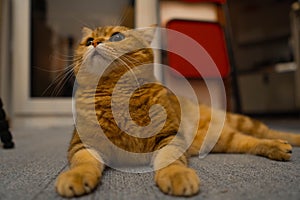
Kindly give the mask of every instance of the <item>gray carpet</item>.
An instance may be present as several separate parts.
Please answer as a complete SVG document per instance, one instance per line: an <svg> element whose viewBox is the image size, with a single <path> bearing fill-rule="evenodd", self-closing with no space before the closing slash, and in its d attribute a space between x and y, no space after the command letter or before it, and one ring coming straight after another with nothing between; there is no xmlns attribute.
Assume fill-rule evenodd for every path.
<svg viewBox="0 0 300 200"><path fill-rule="evenodd" d="M170 197L161 193L155 185L153 181L153 173L133 174L121 172L111 169L107 169L104 174L101 184L94 193L77 199L161 199L195 199L224 200L228 199L232 200L251 199L279 199L300 199L300 148L294 148L292 160L288 162L278 162L255 156L247 155L212 154L201 160L196 157L192 158L190 162L191 167L196 169L201 179L201 191L197 196L190 198L180 198ZM0 200L31 199L61 199L54 190L54 183L57 176L61 171L67 169L66 152L71 133L72 127L54 128L46 130L38 129L23 129L13 130L16 146L14 150L5 150L0 148ZM284 129L300 132L300 127L299 123L291 123L274 123L275 128Z"/></svg>

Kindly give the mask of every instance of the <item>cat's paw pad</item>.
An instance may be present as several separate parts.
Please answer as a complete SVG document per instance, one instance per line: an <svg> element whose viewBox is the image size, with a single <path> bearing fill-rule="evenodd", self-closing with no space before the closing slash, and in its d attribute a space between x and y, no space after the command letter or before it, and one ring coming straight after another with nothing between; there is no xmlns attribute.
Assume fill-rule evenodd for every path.
<svg viewBox="0 0 300 200"><path fill-rule="evenodd" d="M155 179L156 183L162 192L166 193L167 194L178 196L191 196L197 194L199 191L200 186L200 182L199 178L197 174L193 169L182 166L176 165L172 165L165 168L156 171Z"/></svg>
<svg viewBox="0 0 300 200"><path fill-rule="evenodd" d="M69 197L80 196L89 193L94 189L95 189L99 181L99 177L92 173L87 171L83 171L77 168L61 173L58 177L55 184L56 191L62 196L65 197Z"/></svg>
<svg viewBox="0 0 300 200"><path fill-rule="evenodd" d="M286 161L290 160L292 151L292 147L287 141L283 140L269 140L266 146L266 154L268 158L275 160L282 161Z"/></svg>

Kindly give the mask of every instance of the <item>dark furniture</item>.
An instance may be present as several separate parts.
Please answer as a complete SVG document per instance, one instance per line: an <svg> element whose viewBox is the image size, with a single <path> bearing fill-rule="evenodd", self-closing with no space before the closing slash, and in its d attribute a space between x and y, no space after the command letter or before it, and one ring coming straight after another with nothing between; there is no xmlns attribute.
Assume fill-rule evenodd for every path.
<svg viewBox="0 0 300 200"><path fill-rule="evenodd" d="M3 108L3 104L1 98L0 99L0 135L1 141L3 144L3 148L7 149L15 147L14 146L14 142L12 140L12 136L9 130L9 127L7 119L6 121L6 116L5 112Z"/></svg>

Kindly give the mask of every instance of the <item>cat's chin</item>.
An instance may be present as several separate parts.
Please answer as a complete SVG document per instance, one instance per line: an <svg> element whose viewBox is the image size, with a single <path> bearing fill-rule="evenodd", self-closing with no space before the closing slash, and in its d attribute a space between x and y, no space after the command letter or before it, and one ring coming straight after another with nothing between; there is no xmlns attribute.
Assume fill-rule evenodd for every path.
<svg viewBox="0 0 300 200"><path fill-rule="evenodd" d="M83 61L81 68L86 70L89 73L95 75L99 75L100 77L103 73L111 63L112 62L104 58L103 57L103 56L96 51L95 51L87 58L86 59L84 63Z"/></svg>

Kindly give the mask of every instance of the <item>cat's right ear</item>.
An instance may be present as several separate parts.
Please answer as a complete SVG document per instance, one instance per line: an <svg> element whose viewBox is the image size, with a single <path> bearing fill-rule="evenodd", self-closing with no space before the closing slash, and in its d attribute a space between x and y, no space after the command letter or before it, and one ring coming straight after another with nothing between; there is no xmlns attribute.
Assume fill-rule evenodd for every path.
<svg viewBox="0 0 300 200"><path fill-rule="evenodd" d="M153 26L143 28L137 29L142 35L145 41L146 40L150 45L155 35L155 33L157 26L155 25L151 25Z"/></svg>
<svg viewBox="0 0 300 200"><path fill-rule="evenodd" d="M83 27L82 30L82 37L86 37L90 35L93 31L92 29L85 27Z"/></svg>

